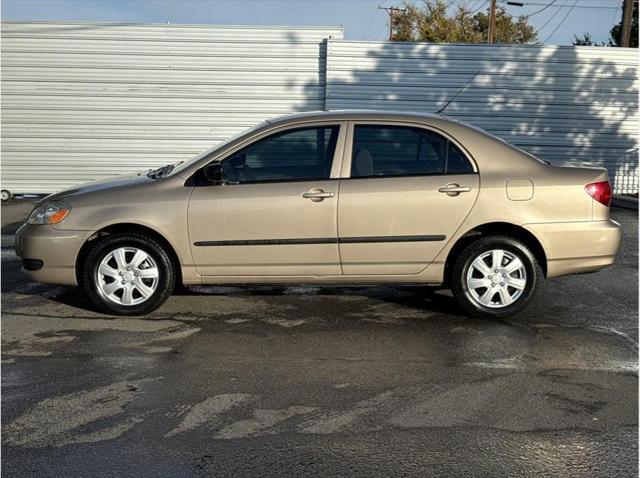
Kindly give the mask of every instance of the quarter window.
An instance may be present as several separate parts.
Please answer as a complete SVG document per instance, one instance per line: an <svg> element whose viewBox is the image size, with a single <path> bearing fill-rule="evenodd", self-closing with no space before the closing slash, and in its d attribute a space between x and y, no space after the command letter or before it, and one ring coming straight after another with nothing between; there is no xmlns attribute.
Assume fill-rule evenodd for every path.
<svg viewBox="0 0 640 478"><path fill-rule="evenodd" d="M352 160L351 177L385 177L400 176L468 173L473 172L473 168L459 148L445 137L437 133L417 128L394 126L360 125L355 127Z"/></svg>
<svg viewBox="0 0 640 478"><path fill-rule="evenodd" d="M222 161L222 172L224 181L236 183L322 179L329 179L339 129L338 125L296 129L274 134L258 141L246 147L232 156Z"/></svg>

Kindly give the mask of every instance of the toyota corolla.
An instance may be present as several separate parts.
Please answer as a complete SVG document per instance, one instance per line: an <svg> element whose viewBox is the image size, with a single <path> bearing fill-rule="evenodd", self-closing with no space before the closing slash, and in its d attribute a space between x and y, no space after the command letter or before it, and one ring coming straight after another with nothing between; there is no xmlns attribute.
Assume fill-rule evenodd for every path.
<svg viewBox="0 0 640 478"><path fill-rule="evenodd" d="M544 279L601 269L613 263L621 237L619 226L609 218L611 191L606 170L553 166L481 130L443 116L377 112L343 111L299 114L267 121L187 162L57 193L42 200L16 235L16 248L27 274L36 281L80 286L102 312L124 315L140 315L158 308L179 284L279 283L300 284L427 284L450 288L466 313L483 317L509 317L525 308Z"/></svg>

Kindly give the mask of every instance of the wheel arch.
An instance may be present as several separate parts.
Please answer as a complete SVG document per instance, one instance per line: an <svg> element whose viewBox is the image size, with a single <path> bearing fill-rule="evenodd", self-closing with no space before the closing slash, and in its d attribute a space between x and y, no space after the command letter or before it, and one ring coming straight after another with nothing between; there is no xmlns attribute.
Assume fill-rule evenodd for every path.
<svg viewBox="0 0 640 478"><path fill-rule="evenodd" d="M82 269L88 255L96 240L109 235L122 232L131 233L140 233L152 237L162 245L166 250L174 264L176 272L176 284L182 284L182 279L181 264L175 249L167 239L159 232L147 226L134 223L117 223L106 226L97 231L88 238L79 250L76 260L75 269L76 278L78 285L82 285Z"/></svg>
<svg viewBox="0 0 640 478"><path fill-rule="evenodd" d="M451 274L454 261L466 246L475 240L483 236L496 235L508 236L521 242L530 249L544 273L545 277L547 276L547 258L542 244L536 236L526 229L520 226L511 223L503 222L493 222L476 226L468 231L459 238L449 252L445 262L444 277L444 281L447 286L451 283Z"/></svg>

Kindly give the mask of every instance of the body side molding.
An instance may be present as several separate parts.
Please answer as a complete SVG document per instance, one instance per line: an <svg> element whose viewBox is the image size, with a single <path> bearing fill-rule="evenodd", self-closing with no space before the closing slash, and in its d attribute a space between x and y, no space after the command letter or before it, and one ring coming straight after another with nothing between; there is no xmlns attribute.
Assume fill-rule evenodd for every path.
<svg viewBox="0 0 640 478"><path fill-rule="evenodd" d="M390 236L356 237L324 238L305 238L283 239L232 240L214 241L200 241L194 242L194 246L203 247L236 246L275 245L299 245L322 244L345 244L368 243L401 242L416 242L445 241L446 235L410 235L408 236Z"/></svg>

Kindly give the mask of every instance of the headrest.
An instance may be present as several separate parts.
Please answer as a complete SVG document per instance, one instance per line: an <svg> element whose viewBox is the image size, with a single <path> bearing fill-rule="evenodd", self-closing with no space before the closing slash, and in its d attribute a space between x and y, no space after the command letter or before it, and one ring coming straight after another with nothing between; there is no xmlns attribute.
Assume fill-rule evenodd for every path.
<svg viewBox="0 0 640 478"><path fill-rule="evenodd" d="M360 149L356 151L356 152L352 166L352 176L356 176L360 177L373 175L373 162L372 157L368 150L364 149Z"/></svg>

